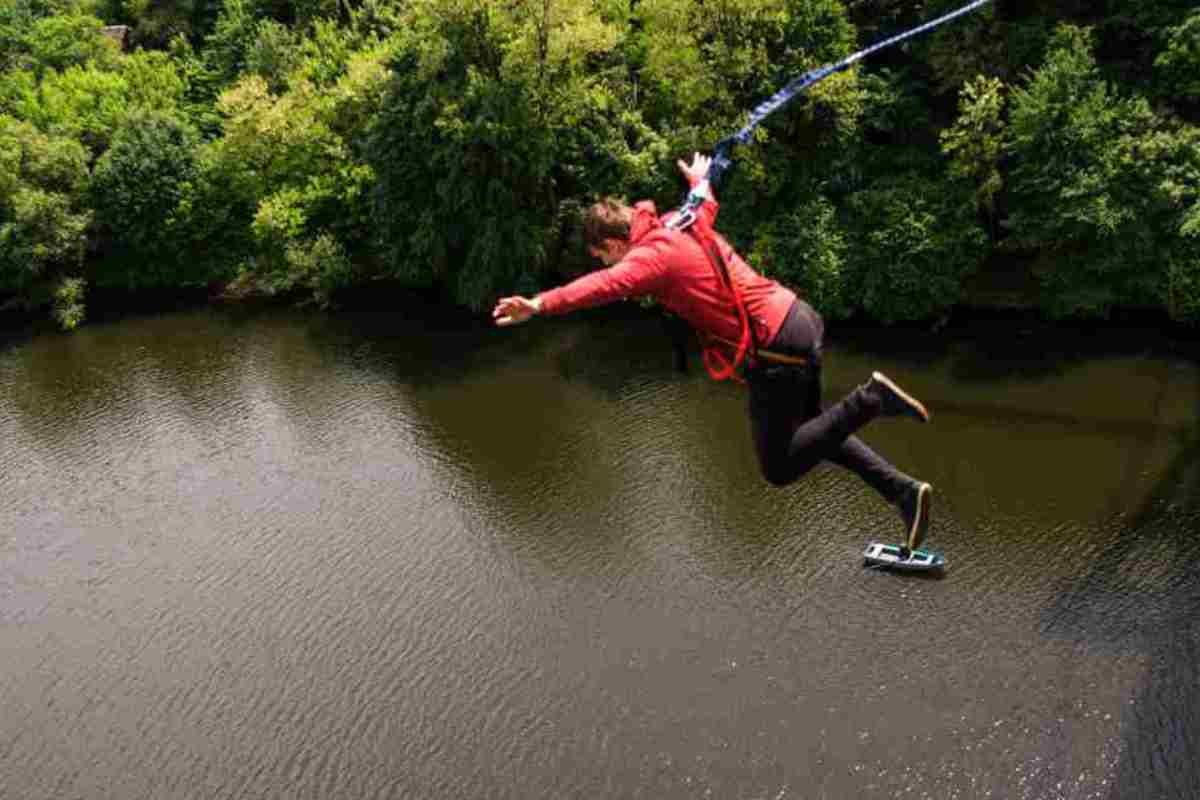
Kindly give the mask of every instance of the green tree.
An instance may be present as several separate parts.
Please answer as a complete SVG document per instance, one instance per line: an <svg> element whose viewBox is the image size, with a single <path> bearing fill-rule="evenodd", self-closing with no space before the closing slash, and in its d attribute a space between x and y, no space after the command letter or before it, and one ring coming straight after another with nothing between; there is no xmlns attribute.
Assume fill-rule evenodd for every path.
<svg viewBox="0 0 1200 800"><path fill-rule="evenodd" d="M847 207L852 259L848 283L852 286L860 308L872 318L888 323L907 320L926 320L946 313L961 301L964 280L976 271L987 255L986 235L978 225L968 191L941 177L930 177L916 172L884 179L849 197Z"/></svg>
<svg viewBox="0 0 1200 800"><path fill-rule="evenodd" d="M1009 177L1012 237L1008 245L1034 255L1046 309L1057 315L1103 316L1116 305L1156 306L1162 304L1163 278L1162 247L1178 236L1178 224L1165 215L1164 198L1147 168L1152 164L1139 152L1161 124L1144 99L1122 97L1100 76L1088 30L1065 25L1058 30L1044 64L1014 91L1006 146L1014 161Z"/></svg>
<svg viewBox="0 0 1200 800"><path fill-rule="evenodd" d="M670 152L679 153L708 148L746 123L747 112L801 73L847 56L855 48L856 36L842 3L837 0L797 3L780 0L717 0L640 0L636 7L640 31L631 34L646 56L636 78L643 98L638 104L650 125L666 137ZM855 72L846 72L817 83L787 109L772 116L757 132L754 144L737 148L736 165L722 188L722 229L734 240L748 245L751 233L763 218L805 202L828 176L846 162L857 139L866 96ZM664 186L673 203L679 188L671 181Z"/></svg>
<svg viewBox="0 0 1200 800"><path fill-rule="evenodd" d="M118 57L116 46L100 32L104 22L97 18L83 13L50 16L37 20L32 27L27 38L29 51L28 58L34 68L39 70L47 68L61 70L71 66L80 66L91 63L107 67L114 65Z"/></svg>
<svg viewBox="0 0 1200 800"><path fill-rule="evenodd" d="M578 152L590 142L610 141L620 116L610 91L584 69L587 62L604 60L617 43L619 30L590 11L591 3L563 0L505 8L478 0L463 0L457 3L415 2L410 28L397 34L389 92L371 133L370 161L378 176L375 213L387 273L415 285L442 284L458 301L478 309L512 286L532 287L558 234L559 209L596 171L613 170L613 156L603 151L587 155Z"/></svg>
<svg viewBox="0 0 1200 800"><path fill-rule="evenodd" d="M987 213L993 238L995 234L995 198L1003 184L999 163L1003 147L1003 84L999 79L979 77L964 85L959 98L959 115L953 126L940 132L942 152L950 158L950 177L970 180L976 187L975 196L978 204Z"/></svg>
<svg viewBox="0 0 1200 800"><path fill-rule="evenodd" d="M115 70L104 69L93 63L83 66L71 66L62 71L47 70L39 80L29 73L9 73L0 84L0 108L13 116L29 121L45 132L83 142L97 157L106 150L113 134L132 113L143 111L173 112L182 102L188 88L168 55L160 53L139 53L120 60Z"/></svg>
<svg viewBox="0 0 1200 800"><path fill-rule="evenodd" d="M104 257L92 268L96 285L116 285L131 289L196 285L207 282L209 275L191 258L186 248L188 219L181 216L181 204L197 180L197 132L176 117L160 112L143 112L130 117L116 133L112 145L96 163L91 184L91 200Z"/></svg>
<svg viewBox="0 0 1200 800"><path fill-rule="evenodd" d="M849 238L838 219L836 206L824 196L818 195L794 211L784 214L757 229L754 236L755 246L748 259L765 274L793 287L827 319L849 318L857 309L853 301L855 292L849 281Z"/></svg>
<svg viewBox="0 0 1200 800"><path fill-rule="evenodd" d="M249 235L236 290L273 293L305 290L324 306L335 291L359 274L350 265L350 253L367 262L372 237L368 193L374 182L374 173L363 157L363 131L374 117L385 93L387 45L367 39L362 49L347 47L317 53L301 43L294 50L297 60L284 89L276 93L260 75L247 76L221 95L217 105L224 118L224 135L205 148L204 184L224 187L223 200L230 216L246 213L241 224ZM318 24L313 38L343 41Z"/></svg>
<svg viewBox="0 0 1200 800"><path fill-rule="evenodd" d="M0 115L0 291L28 299L37 285L78 269L84 256L85 232L91 218L90 212L81 201L88 181L87 154L83 147L70 139L44 134L28 123Z"/></svg>
<svg viewBox="0 0 1200 800"><path fill-rule="evenodd" d="M92 14L88 6L75 0L10 0L0 5L0 71L19 69L38 73L47 68L57 69L94 62L110 66L117 57L117 49L100 32L103 22Z"/></svg>
<svg viewBox="0 0 1200 800"><path fill-rule="evenodd" d="M1200 106L1200 11L1194 11L1183 23L1170 29L1166 48L1156 58L1154 64L1157 75L1162 84L1169 87L1169 95L1180 106L1195 109Z"/></svg>
<svg viewBox="0 0 1200 800"><path fill-rule="evenodd" d="M246 56L256 39L259 14L253 0L224 0L212 33L205 42L204 55L207 65L223 86L233 82L245 70Z"/></svg>

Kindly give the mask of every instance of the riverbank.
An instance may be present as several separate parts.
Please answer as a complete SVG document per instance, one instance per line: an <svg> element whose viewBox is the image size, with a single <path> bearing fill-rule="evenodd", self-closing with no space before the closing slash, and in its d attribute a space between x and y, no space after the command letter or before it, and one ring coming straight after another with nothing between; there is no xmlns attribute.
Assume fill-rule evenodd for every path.
<svg viewBox="0 0 1200 800"><path fill-rule="evenodd" d="M1200 361L1200 330L1173 320L1160 310L1131 308L1114 310L1106 320L1053 319L1040 312L1026 294L995 292L973 294L971 303L959 305L938 320L887 325L862 317L827 321L827 338L863 352L906 352L918 357L940 353L962 340L989 347L1008 364L1023 351L1030 351L1031 358L1044 359L1049 352L1068 359L1074 354L1111 355L1142 353L1173 356ZM393 313L403 319L408 332L468 331L492 328L491 316L450 303L436 290L421 291L381 281L376 285L339 292L331 309L320 309L300 294L231 296L217 286L170 292L121 292L109 290L89 292L89 315L84 328L213 307L246 319L282 309L299 309L316 317L349 313ZM0 347L46 335L74 335L61 330L43 311L0 312ZM578 313L615 321L655 319L660 313L631 302ZM664 332L662 344L665 359L670 360L671 343ZM690 356L698 359L699 349L692 340ZM886 346L879 340L881 331L887 331ZM549 319L533 324L554 324Z"/></svg>

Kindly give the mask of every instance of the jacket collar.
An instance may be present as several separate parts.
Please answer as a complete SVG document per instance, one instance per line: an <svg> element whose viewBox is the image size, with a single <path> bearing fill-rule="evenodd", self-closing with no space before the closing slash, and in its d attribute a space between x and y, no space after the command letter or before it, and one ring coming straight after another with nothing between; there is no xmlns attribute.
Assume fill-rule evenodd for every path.
<svg viewBox="0 0 1200 800"><path fill-rule="evenodd" d="M631 221L629 241L631 246L635 245L648 234L658 228L662 227L662 223L659 218L656 207L653 201L645 200L635 204L633 217Z"/></svg>

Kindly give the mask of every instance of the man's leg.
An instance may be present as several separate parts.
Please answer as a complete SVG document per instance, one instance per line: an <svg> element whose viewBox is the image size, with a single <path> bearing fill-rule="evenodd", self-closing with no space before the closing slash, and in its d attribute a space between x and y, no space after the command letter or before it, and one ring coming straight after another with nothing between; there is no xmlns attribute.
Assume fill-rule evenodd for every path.
<svg viewBox="0 0 1200 800"><path fill-rule="evenodd" d="M839 458L847 438L878 416L923 415L925 410L909 398L879 373L837 403L821 411L820 365L813 364L805 368L762 368L749 375L749 408L754 439L764 477L773 484L783 485L794 481L822 460ZM851 446L846 465L857 472L861 468L864 479L884 493L890 485L887 481L899 474L860 443Z"/></svg>
<svg viewBox="0 0 1200 800"><path fill-rule="evenodd" d="M905 526L905 540L901 549L917 549L924 541L928 528L931 511L932 487L928 484L917 480L899 470L855 436L849 436L829 460L855 473L897 509Z"/></svg>
<svg viewBox="0 0 1200 800"><path fill-rule="evenodd" d="M772 485L783 486L798 479L823 460L829 460L854 472L898 509L906 526L906 545L916 548L923 539L928 522L931 488L901 472L852 434L880 415L907 414L921 418L911 401L896 385L878 374L830 408L821 411L820 366L815 363L806 369L761 369L750 375L750 413L753 436L763 475Z"/></svg>

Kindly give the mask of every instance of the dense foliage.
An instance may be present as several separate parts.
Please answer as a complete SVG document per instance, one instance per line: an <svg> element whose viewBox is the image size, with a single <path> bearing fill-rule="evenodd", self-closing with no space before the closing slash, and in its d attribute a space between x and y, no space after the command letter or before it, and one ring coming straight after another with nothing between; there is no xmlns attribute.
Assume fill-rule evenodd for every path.
<svg viewBox="0 0 1200 800"><path fill-rule="evenodd" d="M672 162L736 130L750 108L793 76L959 5L955 0L512 0L172 0L0 0L0 307L46 307L68 328L82 321L88 287L171 289L204 286L236 292L296 294L326 306L341 289L382 281L432 289L477 310L511 289L533 291L589 267L578 240L578 210L602 192L674 205L683 191ZM1188 325L1200 322L1200 12L1190 0L1023 3L998 0L983 10L823 82L761 128L721 187L720 228L762 269L799 289L830 317L862 316L886 322L942 319L993 277L1025 288L1022 298L1054 316L1104 317L1119 308L1157 309ZM104 26L129 26L123 42Z"/></svg>

